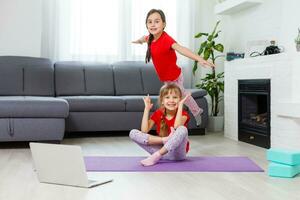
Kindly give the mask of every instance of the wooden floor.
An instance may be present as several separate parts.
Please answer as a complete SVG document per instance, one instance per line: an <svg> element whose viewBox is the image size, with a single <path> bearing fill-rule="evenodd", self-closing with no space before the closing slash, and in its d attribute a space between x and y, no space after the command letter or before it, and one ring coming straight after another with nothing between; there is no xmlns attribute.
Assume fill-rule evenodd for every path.
<svg viewBox="0 0 300 200"><path fill-rule="evenodd" d="M63 200L104 200L108 199L119 200L125 199L132 200L142 200L146 199L153 200L182 200L186 199L199 200L256 200L260 199L267 200L281 200L285 199L292 200L300 199L300 175L291 179L269 177L266 172L246 173L230 173L212 172L206 173L202 172L196 173L126 173L106 173L105 175L115 179L112 183L88 189L39 183L35 174L32 169L32 164L31 155L28 147L20 147L14 144L9 146L0 144L0 200L52 200L56 199ZM191 146L190 156L212 155L217 156L247 156L257 163L261 167L266 170L268 165L265 154L265 149L244 143L231 140L223 137L223 134L208 134L204 136L190 136ZM86 138L70 138L63 141L64 144L75 144L81 146L85 155L135 156L148 155L136 145L131 142L128 137L88 137ZM88 173L89 177L96 178L101 176L101 173L94 172Z"/></svg>

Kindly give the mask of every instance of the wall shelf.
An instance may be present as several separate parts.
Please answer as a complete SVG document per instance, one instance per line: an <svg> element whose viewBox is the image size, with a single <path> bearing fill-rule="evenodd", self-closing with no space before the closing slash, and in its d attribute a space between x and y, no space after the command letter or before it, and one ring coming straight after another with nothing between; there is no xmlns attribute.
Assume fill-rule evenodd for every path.
<svg viewBox="0 0 300 200"><path fill-rule="evenodd" d="M214 9L215 14L222 15L228 15L233 14L242 10L248 8L258 5L262 3L262 0L227 0L223 2L216 5Z"/></svg>

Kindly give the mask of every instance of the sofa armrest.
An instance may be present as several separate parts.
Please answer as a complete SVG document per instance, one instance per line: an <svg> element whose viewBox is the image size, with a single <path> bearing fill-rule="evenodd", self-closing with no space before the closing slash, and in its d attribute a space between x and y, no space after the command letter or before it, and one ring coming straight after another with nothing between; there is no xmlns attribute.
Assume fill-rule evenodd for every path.
<svg viewBox="0 0 300 200"><path fill-rule="evenodd" d="M201 98L207 95L207 91L203 89L185 89L190 92L191 92L193 98Z"/></svg>

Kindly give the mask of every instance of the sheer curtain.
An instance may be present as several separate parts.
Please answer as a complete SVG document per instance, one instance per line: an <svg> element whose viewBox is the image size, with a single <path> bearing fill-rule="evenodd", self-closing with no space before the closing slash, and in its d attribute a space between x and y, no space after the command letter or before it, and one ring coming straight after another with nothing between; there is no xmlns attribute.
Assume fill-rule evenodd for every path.
<svg viewBox="0 0 300 200"><path fill-rule="evenodd" d="M124 60L144 60L147 45L133 44L130 42L147 34L145 23L146 14L150 9L155 8L161 9L165 12L167 23L166 30L178 43L190 48L193 52L195 39L192 37L196 34L195 25L198 21L199 0L108 0L43 0L42 50L42 56L47 57L55 61L60 60L72 60L93 61L112 62ZM179 64L184 70L187 80L186 82L190 82L191 76L192 62L187 58L178 55L178 59Z"/></svg>

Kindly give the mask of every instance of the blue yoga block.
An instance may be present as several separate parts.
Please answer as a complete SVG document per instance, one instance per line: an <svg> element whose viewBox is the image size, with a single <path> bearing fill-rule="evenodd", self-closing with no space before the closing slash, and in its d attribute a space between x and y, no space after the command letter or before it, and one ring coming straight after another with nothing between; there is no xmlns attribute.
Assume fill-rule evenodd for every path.
<svg viewBox="0 0 300 200"><path fill-rule="evenodd" d="M300 165L300 151L291 150L283 149L276 149L272 148L268 150L267 151L267 160L274 162L282 163L288 165Z"/></svg>
<svg viewBox="0 0 300 200"><path fill-rule="evenodd" d="M271 162L269 165L268 172L269 176L278 177L291 178L298 174L300 171L300 165L294 165L294 166Z"/></svg>

